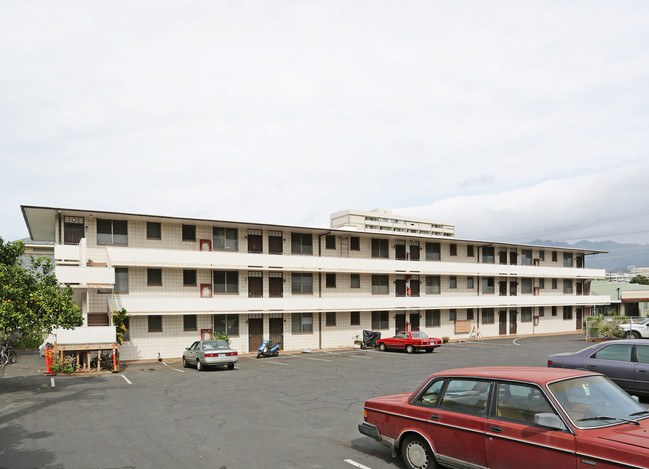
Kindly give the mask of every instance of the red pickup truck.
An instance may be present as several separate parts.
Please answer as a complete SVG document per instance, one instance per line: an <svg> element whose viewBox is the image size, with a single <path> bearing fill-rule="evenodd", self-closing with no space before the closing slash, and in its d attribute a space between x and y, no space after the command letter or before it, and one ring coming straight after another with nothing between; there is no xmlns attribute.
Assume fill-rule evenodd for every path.
<svg viewBox="0 0 649 469"><path fill-rule="evenodd" d="M438 338L429 338L424 332L418 331L401 331L391 338L383 338L376 341L376 346L382 351L386 351L387 349L404 350L409 353L412 353L416 350L424 350L427 352L433 352L434 349L442 345L442 340Z"/></svg>

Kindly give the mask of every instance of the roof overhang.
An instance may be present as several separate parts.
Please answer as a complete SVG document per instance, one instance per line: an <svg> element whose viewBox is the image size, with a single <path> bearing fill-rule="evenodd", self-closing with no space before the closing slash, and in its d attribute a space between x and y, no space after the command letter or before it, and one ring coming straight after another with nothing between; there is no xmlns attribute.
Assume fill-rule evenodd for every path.
<svg viewBox="0 0 649 469"><path fill-rule="evenodd" d="M21 206L22 213L29 232L30 238L35 241L55 241L55 224L57 209L45 207Z"/></svg>

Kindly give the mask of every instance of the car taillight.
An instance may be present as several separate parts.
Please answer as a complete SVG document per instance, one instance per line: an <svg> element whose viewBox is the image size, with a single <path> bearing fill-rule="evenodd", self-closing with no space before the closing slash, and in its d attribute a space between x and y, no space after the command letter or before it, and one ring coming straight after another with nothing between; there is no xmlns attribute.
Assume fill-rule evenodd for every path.
<svg viewBox="0 0 649 469"><path fill-rule="evenodd" d="M230 352L225 355L229 356L237 356L238 354L238 352Z"/></svg>
<svg viewBox="0 0 649 469"><path fill-rule="evenodd" d="M206 352L205 357L212 357L216 355L217 354L211 353L207 353Z"/></svg>
<svg viewBox="0 0 649 469"><path fill-rule="evenodd" d="M551 367L553 364L552 360L548 360L547 362L547 366Z"/></svg>

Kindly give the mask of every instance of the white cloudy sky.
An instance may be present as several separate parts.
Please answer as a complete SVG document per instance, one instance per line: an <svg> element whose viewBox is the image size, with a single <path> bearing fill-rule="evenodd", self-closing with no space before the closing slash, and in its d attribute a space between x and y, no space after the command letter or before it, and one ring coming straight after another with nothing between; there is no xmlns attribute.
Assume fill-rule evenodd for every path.
<svg viewBox="0 0 649 469"><path fill-rule="evenodd" d="M28 235L18 206L26 204L327 227L331 211L390 207L396 212L456 222L459 237L512 241L600 239L649 243L649 1L405 1L401 0L147 1L111 2L5 0L0 10L0 237L13 240Z"/></svg>

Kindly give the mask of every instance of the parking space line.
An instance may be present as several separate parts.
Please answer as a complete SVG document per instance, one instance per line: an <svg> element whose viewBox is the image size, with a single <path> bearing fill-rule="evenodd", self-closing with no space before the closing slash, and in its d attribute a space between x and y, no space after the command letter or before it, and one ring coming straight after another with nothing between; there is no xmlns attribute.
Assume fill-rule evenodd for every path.
<svg viewBox="0 0 649 469"><path fill-rule="evenodd" d="M347 463L360 469L371 469L369 467L356 462L350 459L345 459L344 462L348 462Z"/></svg>
<svg viewBox="0 0 649 469"><path fill-rule="evenodd" d="M323 361L330 362L333 360L328 359L324 359L309 357L302 356L300 355L288 354L284 354L285 356L289 356L304 359L310 360Z"/></svg>
<svg viewBox="0 0 649 469"><path fill-rule="evenodd" d="M167 363L163 362L162 363L162 364L175 371L184 373L184 370L182 370L176 369L168 365Z"/></svg>
<svg viewBox="0 0 649 469"><path fill-rule="evenodd" d="M133 384L127 377L122 374L120 376L129 384Z"/></svg>
<svg viewBox="0 0 649 469"><path fill-rule="evenodd" d="M53 389L55 386L55 381L53 377L51 378L50 379L50 385Z"/></svg>

